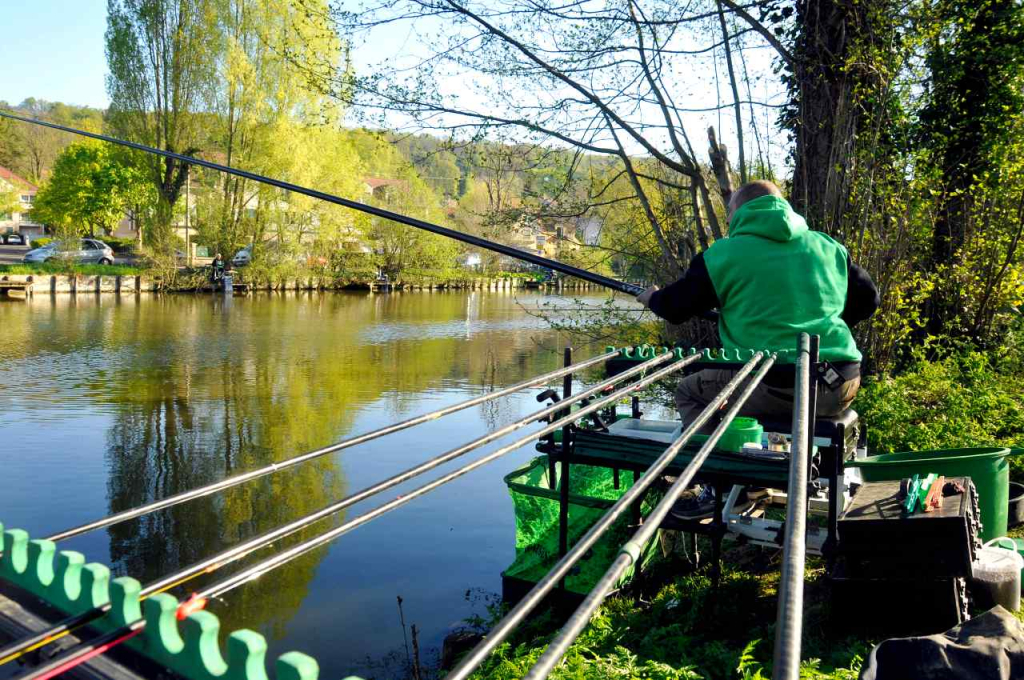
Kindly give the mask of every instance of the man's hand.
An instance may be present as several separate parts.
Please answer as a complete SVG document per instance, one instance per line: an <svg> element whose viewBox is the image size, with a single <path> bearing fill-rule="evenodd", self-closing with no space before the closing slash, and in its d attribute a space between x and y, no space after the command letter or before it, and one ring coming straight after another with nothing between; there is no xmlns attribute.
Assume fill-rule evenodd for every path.
<svg viewBox="0 0 1024 680"><path fill-rule="evenodd" d="M641 303L645 307L649 307L649 302L654 293L660 289L655 285L648 288L636 297L636 300Z"/></svg>

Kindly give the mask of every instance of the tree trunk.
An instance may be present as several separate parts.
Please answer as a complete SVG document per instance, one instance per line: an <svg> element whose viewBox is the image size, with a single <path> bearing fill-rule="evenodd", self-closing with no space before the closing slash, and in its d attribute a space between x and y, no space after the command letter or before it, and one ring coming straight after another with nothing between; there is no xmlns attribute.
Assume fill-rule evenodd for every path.
<svg viewBox="0 0 1024 680"><path fill-rule="evenodd" d="M866 10L846 0L796 0L796 20L798 31L795 47L793 109L784 124L794 132L797 141L790 201L797 212L804 215L811 227L836 236L842 236L841 218L848 199L848 173L855 158L853 146L859 121L853 101L857 75L849 67L848 62L855 39L863 33Z"/></svg>

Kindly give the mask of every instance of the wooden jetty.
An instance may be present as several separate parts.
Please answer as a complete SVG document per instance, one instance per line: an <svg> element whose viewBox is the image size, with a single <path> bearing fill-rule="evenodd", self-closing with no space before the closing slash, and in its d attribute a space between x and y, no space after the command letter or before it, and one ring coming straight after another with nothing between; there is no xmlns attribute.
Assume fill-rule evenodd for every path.
<svg viewBox="0 0 1024 680"><path fill-rule="evenodd" d="M18 299L25 299L32 294L33 282L23 281L13 281L5 279L0 281L0 293L3 293L7 298Z"/></svg>

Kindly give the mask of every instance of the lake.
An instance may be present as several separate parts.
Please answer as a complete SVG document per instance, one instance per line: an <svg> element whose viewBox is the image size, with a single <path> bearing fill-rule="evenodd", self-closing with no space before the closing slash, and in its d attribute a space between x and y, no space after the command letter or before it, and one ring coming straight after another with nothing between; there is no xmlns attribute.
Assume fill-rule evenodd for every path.
<svg viewBox="0 0 1024 680"><path fill-rule="evenodd" d="M467 292L268 294L236 298L206 295L37 297L27 302L0 302L0 522L38 537L258 467L558 368L567 339L536 314L539 304L570 305L572 301L539 293ZM228 631L247 626L266 635L271 646L269 658L293 649L316 656L323 677L404 677L407 666L406 639L413 624L419 629L423 663L436 659L443 637L472 615L484 615L486 602L500 592L500 573L514 558L514 518L503 476L537 454L530 445L430 493L208 604ZM217 494L59 543L61 548L73 549L145 583L312 512L344 496L538 409L534 388L289 469ZM179 598L292 544L364 512L530 430L526 430L357 505L295 537L172 592ZM578 360L595 354L600 347L577 347ZM604 298L590 295L583 303L599 305Z"/></svg>

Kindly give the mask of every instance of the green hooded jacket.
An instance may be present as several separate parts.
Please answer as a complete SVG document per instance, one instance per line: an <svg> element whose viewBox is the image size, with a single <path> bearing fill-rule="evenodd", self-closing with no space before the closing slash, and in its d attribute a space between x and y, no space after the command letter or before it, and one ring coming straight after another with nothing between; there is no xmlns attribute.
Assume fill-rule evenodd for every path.
<svg viewBox="0 0 1024 680"><path fill-rule="evenodd" d="M736 210L730 221L728 238L717 241L704 254L705 263L720 303L719 331L724 348L731 349L794 350L799 332L820 336L820 356L825 361L861 361L861 356L848 325L841 319L847 296L848 253L843 246L825 234L809 230L805 221L783 198L763 195L746 203Z"/></svg>

